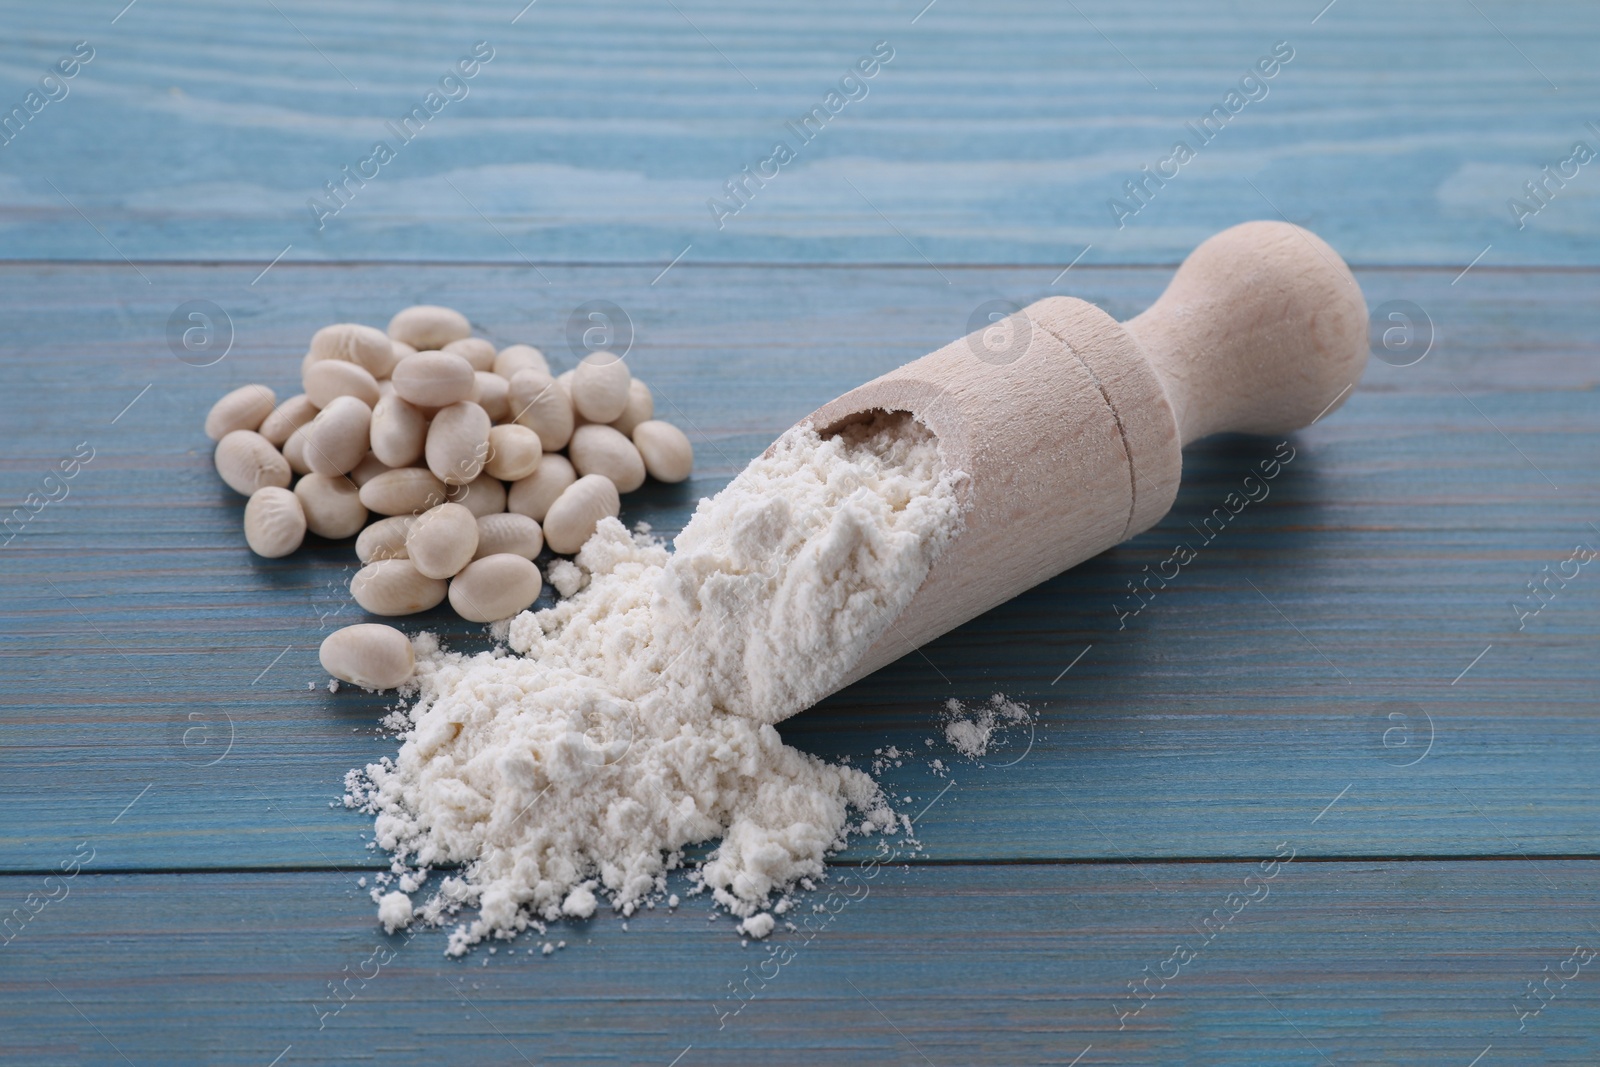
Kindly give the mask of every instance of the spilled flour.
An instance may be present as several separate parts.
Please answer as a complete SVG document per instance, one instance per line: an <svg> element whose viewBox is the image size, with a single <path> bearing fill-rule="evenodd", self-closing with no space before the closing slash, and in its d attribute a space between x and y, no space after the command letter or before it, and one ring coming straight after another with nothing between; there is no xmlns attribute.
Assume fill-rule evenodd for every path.
<svg viewBox="0 0 1600 1067"><path fill-rule="evenodd" d="M416 920L442 924L464 906L479 910L449 938L452 955L487 937L506 937L564 916L586 918L605 902L625 915L665 894L665 872L681 864L686 845L722 839L693 877L755 937L771 931L769 896L823 871L824 859L853 829L908 826L866 773L785 746L773 725L827 695L906 605L960 525L958 490L965 475L943 468L934 437L907 415L883 415L824 439L805 426L790 431L698 510L674 542L675 551L606 519L576 558L576 568L551 573L567 600L510 621L508 647L470 656L445 652L429 634L416 637L415 703L388 722L404 736L398 756L350 773L346 804L375 814L376 844L392 854L395 889L382 895L381 918L391 928ZM407 898L441 864L461 867L413 910Z"/></svg>
<svg viewBox="0 0 1600 1067"><path fill-rule="evenodd" d="M1036 714L1028 706L1009 699L1003 694L995 693L985 705L969 706L954 698L947 700L943 720L945 741L968 759L979 759L987 755L992 744L1002 739L1008 726L1032 722Z"/></svg>

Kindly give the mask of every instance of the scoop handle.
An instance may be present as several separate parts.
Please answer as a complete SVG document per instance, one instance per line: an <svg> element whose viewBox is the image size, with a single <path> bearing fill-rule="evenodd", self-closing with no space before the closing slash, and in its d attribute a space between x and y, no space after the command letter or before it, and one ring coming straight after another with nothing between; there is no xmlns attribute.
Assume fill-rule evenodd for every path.
<svg viewBox="0 0 1600 1067"><path fill-rule="evenodd" d="M1363 371L1369 350L1367 312L1359 286L1338 253L1314 233L1285 222L1257 221L1237 225L1208 239L1187 257L1160 298L1146 311L1123 324L1161 379L1185 444L1219 431L1280 435L1307 425L1342 403Z"/></svg>

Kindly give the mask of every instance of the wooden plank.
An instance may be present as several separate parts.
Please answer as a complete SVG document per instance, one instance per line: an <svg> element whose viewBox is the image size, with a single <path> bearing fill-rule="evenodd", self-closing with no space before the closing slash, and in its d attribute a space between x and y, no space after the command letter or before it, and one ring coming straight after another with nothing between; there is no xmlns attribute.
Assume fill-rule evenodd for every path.
<svg viewBox="0 0 1600 1067"><path fill-rule="evenodd" d="M1236 1064L1456 1064L1504 1062L1591 1063L1600 1052L1595 964L1572 963L1574 948L1599 949L1593 916L1600 899L1594 861L1312 863L1297 857L1264 881L1259 864L928 866L841 869L796 917L809 925L742 948L725 920L708 923L703 899L633 917L625 932L614 916L548 931L567 946L544 958L530 936L457 962L443 957L441 932L384 937L353 880L331 873L157 876L82 875L44 890L38 877L0 878L0 900L20 903L28 892L67 894L38 913L0 953L0 1061L35 1066L86 1063L306 1064L347 1062L517 1064L971 1063L1083 1065L1206 1061ZM1301 826L1283 850L1308 844L1318 828ZM1549 991L1538 1001L1523 995L1549 974ZM1171 962L1180 943L1194 954L1181 967Z"/></svg>
<svg viewBox="0 0 1600 1067"><path fill-rule="evenodd" d="M1595 264L1600 208L1590 167L1548 186L1550 203L1520 227L1508 203L1581 140L1600 148L1593 129L1600 19L1583 0L1547 4L1347 1L1292 9L1261 0L1198 9L1180 0L1052 5L1010 0L976 6L847 0L783 9L713 0L605 0L577 5L495 2L324 5L306 0L218 8L195 0L151 4L35 5L10 13L0 52L0 99L9 110L78 39L91 42L95 59L4 148L0 171L0 227L7 257L245 261L346 259L667 262L691 245L690 261L1066 263L1092 244L1084 263L1174 262L1211 232L1244 219L1285 215L1318 231L1353 262L1388 263ZM408 143L390 130L478 40L490 43L495 58ZM808 143L787 130L882 40L894 58ZM1191 130L1281 40L1295 55L1208 143ZM729 218L707 207L746 166L757 168L783 137L797 155ZM1111 203L1182 140L1197 154L1120 226ZM380 139L395 152L320 229L308 201L369 157Z"/></svg>
<svg viewBox="0 0 1600 1067"><path fill-rule="evenodd" d="M950 787L918 825L937 859L1257 855L1338 796L1317 850L1327 855L1593 853L1600 845L1594 644L1600 624L1600 586L1577 579L1520 632L1511 605L1540 570L1596 536L1594 337L1585 332L1595 273L1471 273L1363 272L1372 295L1407 294L1437 321L1436 349L1412 368L1375 363L1347 407L1294 439L1297 459L1143 611L1118 628L1128 589L1200 528L1274 443L1223 439L1193 448L1176 508L1155 530L1023 596L782 726L786 738L814 752L858 759L889 745L918 754L886 769L886 783L911 814ZM630 361L697 443L700 468L691 484L629 496L624 515L669 533L780 430L827 398L961 333L968 310L999 294L1029 301L1049 278L1032 271L863 269L678 268L653 286L649 270L553 268L548 289L523 268L279 266L251 286L250 268L149 267L150 285L125 266L0 267L8 389L0 394L2 499L15 504L82 441L96 451L63 500L43 509L1 550L0 779L7 783L0 866L41 870L86 833L97 835L100 869L374 865L360 817L330 809L345 771L395 751L372 727L384 698L323 691L314 649L327 629L361 617L344 590L354 562L347 545L317 544L284 561L252 558L239 533L241 502L216 480L198 422L216 395L253 379L291 387L300 349L316 326L345 317L381 323L396 306L426 297L460 305L496 341L534 340L565 367L561 324L578 302L605 297L629 309L639 337ZM952 758L935 716L945 699L981 700L996 690L1035 704L1042 716L1031 741L1018 733L980 765ZM231 355L208 368L181 363L166 347L166 320L177 304L211 298L229 309L237 335ZM1077 269L1071 288L1126 316L1159 292L1166 271ZM483 643L476 630L440 612L415 620L465 648Z"/></svg>

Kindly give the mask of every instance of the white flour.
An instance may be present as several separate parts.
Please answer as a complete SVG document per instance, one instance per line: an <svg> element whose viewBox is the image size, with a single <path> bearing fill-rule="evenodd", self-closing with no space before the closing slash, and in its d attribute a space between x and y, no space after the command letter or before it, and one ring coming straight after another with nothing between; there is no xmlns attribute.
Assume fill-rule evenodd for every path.
<svg viewBox="0 0 1600 1067"><path fill-rule="evenodd" d="M1007 726L1029 721L1035 715L1027 706L1011 700L1001 693L992 694L988 704L970 707L953 698L946 702L944 720L944 739L961 754L971 759L979 759L987 754L991 744L1000 739Z"/></svg>
<svg viewBox="0 0 1600 1067"><path fill-rule="evenodd" d="M405 739L398 757L351 773L346 803L375 813L376 844L392 853L400 891L412 893L434 865L462 866L415 915L437 924L465 905L479 908L477 919L453 932L449 951L457 955L486 936L508 937L549 920L593 915L601 897L625 915L665 894L665 872L681 863L685 845L722 838L694 877L757 938L773 928L762 914L771 894L822 872L825 856L845 843L852 808L878 829L903 825L868 774L788 748L772 726L827 694L904 607L960 524L957 490L965 475L943 469L933 437L907 416L884 416L826 439L805 428L790 431L716 496L702 502L670 552L644 534L630 535L618 520L605 520L560 582L576 593L551 609L514 618L507 631L510 648L469 656L444 652L428 634L417 637L416 703L392 718ZM386 925L410 916L392 891L379 909Z"/></svg>

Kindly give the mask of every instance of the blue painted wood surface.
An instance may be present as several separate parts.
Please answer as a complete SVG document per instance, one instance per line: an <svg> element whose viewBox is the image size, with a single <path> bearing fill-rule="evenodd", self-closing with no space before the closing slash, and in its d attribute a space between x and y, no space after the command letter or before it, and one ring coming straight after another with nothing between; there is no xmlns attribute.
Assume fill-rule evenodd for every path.
<svg viewBox="0 0 1600 1067"><path fill-rule="evenodd" d="M286 0L219 7L196 0L141 0L111 24L126 0L16 6L0 39L0 101L9 109L76 40L89 40L95 59L0 152L0 232L10 257L269 261L291 244L287 259L668 261L692 244L691 261L1028 263L1063 266L1090 244L1084 263L1175 262L1217 228L1279 212L1318 231L1353 262L1466 264L1490 245L1484 264L1596 264L1600 176L1585 167L1521 228L1507 204L1582 139L1598 150L1600 28L1584 0L1529 5L1499 0L1245 2L1198 5L1181 0L969 3L917 0L832 0L784 9L714 0L540 0L520 14L518 0L443 4ZM894 56L808 143L786 131L882 40ZM407 144L390 131L479 40L495 55ZM1189 131L1281 40L1294 55L1207 143ZM706 202L786 137L797 156L720 227ZM1107 204L1181 140L1197 153L1119 229ZM367 157L380 139L395 152L320 230L306 202Z"/></svg>
<svg viewBox="0 0 1600 1067"><path fill-rule="evenodd" d="M455 962L441 956L436 935L386 936L371 927L364 895L350 876L329 872L213 875L78 875L3 951L7 1024L0 1058L33 1067L67 1064L201 1062L214 1065L341 1062L650 1064L847 1063L929 1064L1036 1063L1093 1065L1182 1063L1465 1065L1489 1047L1493 1062L1591 1063L1600 1051L1594 959L1580 968L1572 953L1600 944L1591 922L1600 903L1594 861L1308 863L1297 857L1264 882L1259 863L1112 865L922 866L835 870L836 896L821 895L804 928L769 944L743 947L700 898L636 918L625 932L614 920L552 927L547 939L567 946L543 957L541 938ZM8 897L35 889L38 878L0 878ZM1307 844L1322 827L1301 823L1291 841ZM1167 964L1180 943L1195 955L1185 965ZM1541 983L1555 974L1542 998L1527 997L1527 983ZM1233 893L1256 895L1249 904L1224 904Z"/></svg>
<svg viewBox="0 0 1600 1067"><path fill-rule="evenodd" d="M8 10L0 40L0 117L78 39L96 55L0 154L0 502L60 491L46 476L87 447L95 457L0 550L0 916L22 907L0 948L0 1063L628 1062L1213 1063L1591 1062L1599 1029L1591 965L1533 1005L1526 988L1599 939L1598 592L1588 569L1518 629L1526 583L1599 535L1594 170L1586 165L1518 230L1505 202L1591 131L1600 18L1582 4L1108 5L835 4L780 11L686 2L519 5L137 3ZM214 396L250 380L288 387L312 330L426 300L460 306L491 340L536 342L566 367L565 318L582 301L607 298L627 309L638 335L630 361L697 444L695 480L628 497L626 514L668 533L791 421L847 388L962 334L980 302L1069 292L1125 318L1149 304L1184 253L1217 227L1280 213L1317 229L1354 262L1370 308L1412 315L1415 343L1382 353L1340 413L1292 438L1297 458L1152 604L1118 628L1126 587L1198 526L1273 442L1223 438L1191 448L1175 509L1154 530L1032 591L782 726L785 740L829 757L912 750L883 780L917 820L926 853L841 910L816 938L780 932L769 949L796 955L738 1016L728 986L761 971L769 947L744 947L700 905L550 932L567 949L442 960L440 932L385 939L357 882L381 868L361 817L331 807L344 771L395 749L373 729L382 698L318 689L317 641L351 619L349 546L317 543L288 560L258 561L242 545L239 499L217 483L198 424ZM704 202L880 39L896 54L855 101L719 231ZM319 233L304 203L480 39L496 57ZM1280 39L1296 58L1120 230L1105 203ZM1286 874L1136 1016L1132 992L1283 841L1297 850ZM1041 721L981 761L955 759L939 739L938 705L999 690L1032 703ZM227 358L176 359L168 319L188 301L212 301L231 328ZM345 1008L326 985L368 968L379 945L400 950ZM95 857L70 883L44 881L83 841ZM421 619L464 648L484 638L438 612ZM832 871L839 892L859 877L853 850Z"/></svg>

